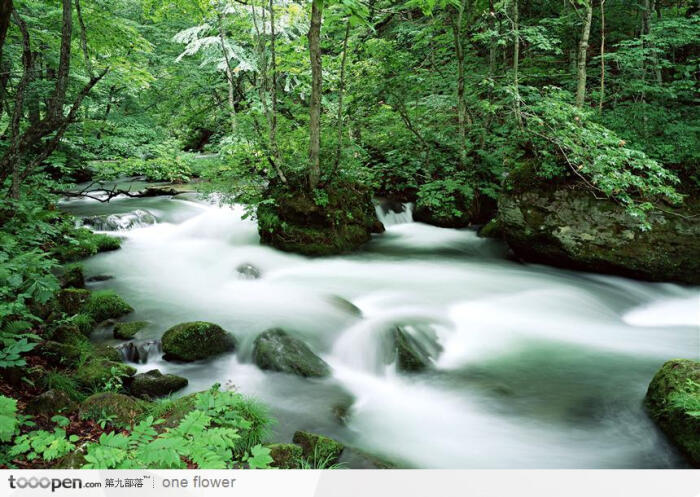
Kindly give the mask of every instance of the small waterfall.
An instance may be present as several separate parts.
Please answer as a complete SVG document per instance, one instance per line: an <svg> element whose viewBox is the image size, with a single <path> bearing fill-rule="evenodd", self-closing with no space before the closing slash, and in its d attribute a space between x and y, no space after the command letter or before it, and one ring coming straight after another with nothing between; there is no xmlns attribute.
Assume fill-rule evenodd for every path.
<svg viewBox="0 0 700 497"><path fill-rule="evenodd" d="M149 211L139 209L132 212L121 214L102 215L87 217L82 220L82 224L97 231L123 231L155 224L157 223L156 217Z"/></svg>
<svg viewBox="0 0 700 497"><path fill-rule="evenodd" d="M154 354L162 354L162 345L160 340L151 340L139 343L129 342L121 344L116 347L120 352L124 361L127 362L142 364L149 362L149 358L153 357Z"/></svg>
<svg viewBox="0 0 700 497"><path fill-rule="evenodd" d="M379 219L385 227L413 222L413 203L403 203L386 199L379 199L377 204L375 206L375 210Z"/></svg>

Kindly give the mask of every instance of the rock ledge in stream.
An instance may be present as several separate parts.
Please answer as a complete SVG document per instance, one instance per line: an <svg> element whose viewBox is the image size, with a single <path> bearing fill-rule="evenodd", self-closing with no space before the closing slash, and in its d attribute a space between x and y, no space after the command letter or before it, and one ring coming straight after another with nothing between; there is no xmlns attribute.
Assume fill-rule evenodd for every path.
<svg viewBox="0 0 700 497"><path fill-rule="evenodd" d="M674 443L686 456L695 467L700 467L700 417L697 413L700 409L700 362L689 360L677 359L666 362L656 374L650 384L645 399L645 406L650 416Z"/></svg>
<svg viewBox="0 0 700 497"><path fill-rule="evenodd" d="M186 378L170 374L162 374L160 370L156 369L147 372L135 375L130 388L131 392L134 396L147 399L160 397L168 395L187 386L189 381Z"/></svg>
<svg viewBox="0 0 700 497"><path fill-rule="evenodd" d="M203 359L236 349L236 341L234 337L219 326L212 323L198 321L179 324L166 331L162 338L162 345L165 359L189 362Z"/></svg>
<svg viewBox="0 0 700 497"><path fill-rule="evenodd" d="M500 222L505 239L518 257L526 261L594 272L607 273L655 281L675 281L693 284L700 284L700 218L696 217L700 208L699 202L686 199L687 205L671 214L658 211L647 214L653 229L641 232L636 220L627 213L624 207L610 200L595 198L591 193L574 185L545 185L523 182L511 191L502 193L499 203Z"/></svg>
<svg viewBox="0 0 700 497"><path fill-rule="evenodd" d="M293 192L285 188L275 187L268 192L269 198L274 199L274 203L260 203L257 213L259 234L262 243L284 251L313 256L322 256L345 253L355 250L371 239L371 233L382 233L384 228L377 218L369 190L359 185L347 183L326 188L323 192L323 200L318 200L304 190Z"/></svg>
<svg viewBox="0 0 700 497"><path fill-rule="evenodd" d="M327 363L313 353L305 343L291 336L281 329L271 329L258 336L255 341L253 353L253 360L261 369L293 374L304 377L321 377L330 375L330 369Z"/></svg>

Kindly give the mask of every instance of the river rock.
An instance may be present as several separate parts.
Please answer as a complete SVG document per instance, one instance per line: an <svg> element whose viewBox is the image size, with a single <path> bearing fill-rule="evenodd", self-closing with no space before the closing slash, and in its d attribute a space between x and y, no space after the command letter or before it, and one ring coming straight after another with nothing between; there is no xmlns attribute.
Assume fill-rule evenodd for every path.
<svg viewBox="0 0 700 497"><path fill-rule="evenodd" d="M637 220L628 213L624 207L608 199L597 199L589 192L574 185L545 185L526 182L519 187L503 193L499 202L499 217L505 239L518 258L526 261L588 271L613 274L655 281L674 281L700 285L700 222L698 217L700 202L687 199L685 207L676 209L667 208L668 212L655 211L647 215L652 230L642 231Z"/></svg>
<svg viewBox="0 0 700 497"><path fill-rule="evenodd" d="M99 323L108 319L115 319L121 317L134 311L134 309L119 296L115 293L109 290L93 292L83 306L81 311L90 315Z"/></svg>
<svg viewBox="0 0 700 497"><path fill-rule="evenodd" d="M337 441L322 435L301 431L294 432L293 442L301 447L303 456L313 467L323 466L337 464L344 449L344 445Z"/></svg>
<svg viewBox="0 0 700 497"><path fill-rule="evenodd" d="M114 276L110 275L94 275L96 276L88 277L85 282L91 283L102 282L114 279Z"/></svg>
<svg viewBox="0 0 700 497"><path fill-rule="evenodd" d="M166 331L162 338L162 345L166 360L173 360L189 362L203 359L236 349L236 339L216 324L198 321L179 324Z"/></svg>
<svg viewBox="0 0 700 497"><path fill-rule="evenodd" d="M87 217L83 219L83 224L90 227L95 230L100 231L111 231L128 230L133 228L155 224L157 221L154 215L148 211L139 209L129 213L121 214L102 215Z"/></svg>
<svg viewBox="0 0 700 497"><path fill-rule="evenodd" d="M253 280L254 279L259 279L261 276L261 271L257 267L253 265L248 263L244 263L239 265L236 269L237 273L238 273L240 278L245 279Z"/></svg>
<svg viewBox="0 0 700 497"><path fill-rule="evenodd" d="M330 375L330 369L327 363L313 353L309 347L302 341L291 336L281 329L271 329L257 337L254 344L253 360L261 369L293 374L304 377L321 377Z"/></svg>
<svg viewBox="0 0 700 497"><path fill-rule="evenodd" d="M57 298L60 308L69 316L75 315L79 313L90 296L90 292L88 290L77 288L68 288L58 291Z"/></svg>
<svg viewBox="0 0 700 497"><path fill-rule="evenodd" d="M653 378L649 386L645 399L645 406L650 416L675 445L679 448L695 467L700 467L700 361L677 359L666 362Z"/></svg>
<svg viewBox="0 0 700 497"><path fill-rule="evenodd" d="M82 264L73 264L63 267L59 279L62 288L75 288L80 289L85 287L85 281Z"/></svg>
<svg viewBox="0 0 700 497"><path fill-rule="evenodd" d="M170 374L162 374L160 370L156 369L147 372L135 375L130 388L132 394L137 397L144 398L155 398L168 395L187 386L189 381L186 378Z"/></svg>
<svg viewBox="0 0 700 497"><path fill-rule="evenodd" d="M106 383L115 378L122 382L126 382L136 374L136 369L120 362L111 361L103 358L93 357L79 367L74 374L74 378L83 389L87 391L103 389Z"/></svg>
<svg viewBox="0 0 700 497"><path fill-rule="evenodd" d="M413 326L409 330L409 326L397 326L392 331L392 337L395 350L397 369L406 372L420 372L432 366L433 360L437 355L441 349L437 342L429 337L426 337L431 344L430 347L413 336L412 331L419 333L425 333L425 331Z"/></svg>
<svg viewBox="0 0 700 497"><path fill-rule="evenodd" d="M303 456L303 450L299 445L291 444L272 444L267 446L270 450L270 455L273 460L270 467L281 469L300 469L300 462Z"/></svg>
<svg viewBox="0 0 700 497"><path fill-rule="evenodd" d="M371 234L384 232L384 228L377 218L369 190L357 184L345 183L326 187L321 196L315 197L304 188L293 189L272 185L267 193L267 197L275 202L260 203L257 212L259 234L262 243L284 251L313 256L321 256L345 253L356 249L371 239Z"/></svg>
<svg viewBox="0 0 700 497"><path fill-rule="evenodd" d="M135 321L133 322L124 322L116 323L113 330L113 334L114 338L119 339L128 340L132 339L135 335L149 324L148 322L144 321Z"/></svg>

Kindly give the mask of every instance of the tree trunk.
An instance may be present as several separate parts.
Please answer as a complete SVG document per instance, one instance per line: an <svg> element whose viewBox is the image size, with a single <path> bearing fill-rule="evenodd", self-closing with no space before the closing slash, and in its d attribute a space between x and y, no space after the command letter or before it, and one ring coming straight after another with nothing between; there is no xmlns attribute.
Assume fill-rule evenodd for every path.
<svg viewBox="0 0 700 497"><path fill-rule="evenodd" d="M219 40L220 47L225 61L225 70L228 86L228 100L232 134L235 134L237 125L237 120L235 108L233 72L230 63L228 52L226 49L224 28L223 27L223 19L220 13L217 17Z"/></svg>
<svg viewBox="0 0 700 497"><path fill-rule="evenodd" d="M459 162L460 168L464 168L467 159L466 142L466 129L467 113L465 97L465 74L464 59L465 57L462 36L462 24L465 10L467 6L467 0L462 0L456 16L452 17L452 27L457 65L458 72L457 77L457 99L458 121L458 130L460 139Z"/></svg>
<svg viewBox="0 0 700 497"><path fill-rule="evenodd" d="M489 78L493 79L495 74L496 54L496 39L492 34L489 44ZM495 30L495 17L496 17L494 5L494 0L489 0L489 20L488 24L491 31Z"/></svg>
<svg viewBox="0 0 700 497"><path fill-rule="evenodd" d="M592 18L592 0L587 0L585 7L585 14L581 37L579 44L577 75L577 81L576 104L577 108L583 108L586 91L586 80L587 76L586 72L587 64L587 54Z"/></svg>
<svg viewBox="0 0 700 497"><path fill-rule="evenodd" d="M11 14L13 10L13 0L0 0L0 61L2 60L2 56L4 44L9 26L11 17Z"/></svg>
<svg viewBox="0 0 700 497"><path fill-rule="evenodd" d="M309 52L312 76L312 84L310 100L310 124L309 166L308 175L309 188L313 190L317 187L320 176L320 124L321 102L322 80L322 68L320 44L320 35L323 11L323 0L312 0L311 24L308 34Z"/></svg>
<svg viewBox="0 0 700 497"><path fill-rule="evenodd" d="M341 157L343 140L343 104L345 88L345 78L348 42L350 31L350 20L347 19L343 43L343 48L341 62L341 69L338 101L337 124L337 142L335 159L332 172L329 178L328 183L332 180L333 176L338 169Z"/></svg>

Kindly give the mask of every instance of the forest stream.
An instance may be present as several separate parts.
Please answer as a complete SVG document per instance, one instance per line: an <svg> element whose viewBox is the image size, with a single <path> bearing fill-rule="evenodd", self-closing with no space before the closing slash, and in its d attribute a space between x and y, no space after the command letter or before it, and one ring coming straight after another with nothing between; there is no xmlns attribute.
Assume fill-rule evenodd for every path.
<svg viewBox="0 0 700 497"><path fill-rule="evenodd" d="M204 390L215 382L231 385L269 405L278 422L273 429L276 440L287 441L297 429L319 432L401 466L425 468L679 468L687 465L645 414L642 403L649 381L661 365L671 357L696 357L699 345L698 289L520 264L508 259L506 246L497 241L478 238L474 231L438 228L412 221L410 203L399 213L376 206L386 230L358 252L338 257L307 258L260 245L255 221L243 218L246 209L186 194L173 197L117 198L106 204L86 198L61 202L61 208L79 217L146 211L156 220L124 223L116 234L124 238L121 250L100 254L85 261L85 277L110 276L114 278L87 284L92 289L113 288L136 309L127 319L151 323L138 336L142 362L135 364L141 373L155 368L187 377L190 385L178 395ZM253 341L262 331L278 326L302 339L333 368L331 378L312 379L261 371L251 360ZM164 361L155 341L173 324L198 320L215 322L239 338L238 351L209 360L186 364ZM415 374L400 373L386 358L388 331L399 325L437 354L432 370ZM108 325L92 334L95 341L118 346ZM261 276L254 280L236 270L241 266L257 268Z"/></svg>

